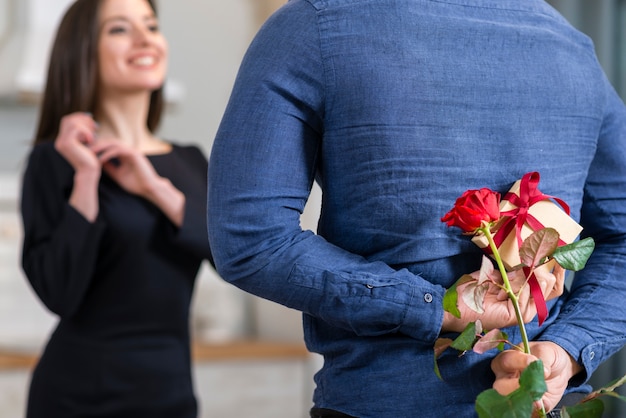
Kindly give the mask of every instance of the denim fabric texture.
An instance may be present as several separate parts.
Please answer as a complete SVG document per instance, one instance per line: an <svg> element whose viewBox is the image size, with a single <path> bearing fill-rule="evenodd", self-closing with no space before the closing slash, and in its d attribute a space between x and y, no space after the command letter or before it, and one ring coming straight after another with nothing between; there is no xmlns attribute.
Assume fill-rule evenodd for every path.
<svg viewBox="0 0 626 418"><path fill-rule="evenodd" d="M595 237L597 247L586 268L575 275L569 292L549 304L550 316L540 328L536 321L527 326L531 339L554 341L570 353L586 370L571 385L583 385L590 374L626 341L626 108L606 78L596 58L592 42L541 0L291 0L268 20L252 42L243 61L212 150L209 167L208 232L218 271L224 279L251 293L303 312L304 335L308 349L324 356L324 365L315 377L314 405L362 418L443 417L474 417L474 398L494 383L490 363L497 350L482 355L447 353L439 361L443 381L433 372L433 344L440 335L443 317L442 298L446 289L465 273L479 269L482 252L458 228L448 228L439 220L465 190L486 187L504 193L528 171L540 172L540 191L567 201L573 217L585 227L582 235ZM301 230L300 217L315 180L324 194L317 233ZM509 329L510 341L522 341L515 329Z"/></svg>

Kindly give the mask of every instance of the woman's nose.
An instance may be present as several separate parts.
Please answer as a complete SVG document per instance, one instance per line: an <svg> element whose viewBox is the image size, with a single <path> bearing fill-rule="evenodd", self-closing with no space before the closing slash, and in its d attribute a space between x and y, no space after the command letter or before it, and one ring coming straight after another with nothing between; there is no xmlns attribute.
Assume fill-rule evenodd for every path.
<svg viewBox="0 0 626 418"><path fill-rule="evenodd" d="M133 32L133 38L134 42L141 45L150 43L149 42L150 36L150 32L148 28L135 28Z"/></svg>

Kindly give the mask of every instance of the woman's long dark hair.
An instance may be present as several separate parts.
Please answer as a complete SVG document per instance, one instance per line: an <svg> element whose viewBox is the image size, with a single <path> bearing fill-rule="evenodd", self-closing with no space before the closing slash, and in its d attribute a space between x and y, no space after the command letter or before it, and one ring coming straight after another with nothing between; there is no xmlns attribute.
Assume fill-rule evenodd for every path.
<svg viewBox="0 0 626 418"><path fill-rule="evenodd" d="M99 16L100 6L103 0L76 0L65 13L58 28L50 56L46 85L40 109L39 121L34 144L53 141L58 134L61 118L66 115L77 111L94 113L98 97L98 79L99 75L98 64ZM163 86L151 93L148 115L146 123L149 130L154 133L159 124L163 108ZM156 8L153 0L145 0L150 4L156 15Z"/></svg>

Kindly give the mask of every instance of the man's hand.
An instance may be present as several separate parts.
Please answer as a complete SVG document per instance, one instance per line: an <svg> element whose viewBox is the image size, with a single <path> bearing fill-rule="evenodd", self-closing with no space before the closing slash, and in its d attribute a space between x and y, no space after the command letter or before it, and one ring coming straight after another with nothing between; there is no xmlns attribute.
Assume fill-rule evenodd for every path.
<svg viewBox="0 0 626 418"><path fill-rule="evenodd" d="M492 281L484 296L484 313L479 313L465 304L460 296L458 300L458 308L461 313L461 318L457 318L448 312L444 312L444 320L442 326L442 332L460 332L464 330L468 323L480 320L485 329L494 329L517 325L517 317L512 303L505 291L501 288L503 281L499 271L495 270L489 274ZM508 277L514 292L518 295L518 302L524 324L533 320L537 313L535 301L531 295L527 279L522 270L517 270L508 273ZM564 274L565 270L557 264L554 269L540 268L535 270L535 275L546 301L560 296L563 292ZM461 294L467 285L461 285L456 289ZM481 272L477 271L469 274L474 277L478 277Z"/></svg>
<svg viewBox="0 0 626 418"><path fill-rule="evenodd" d="M542 399L546 412L552 410L558 403L562 397L570 379L575 375L583 370L582 366L577 363L565 350L553 342L530 342L531 354L529 355L516 350L506 350L495 357L490 365L496 376L493 388L501 394L506 395L519 388L519 378L523 370L531 363L538 359L542 359L547 390Z"/></svg>

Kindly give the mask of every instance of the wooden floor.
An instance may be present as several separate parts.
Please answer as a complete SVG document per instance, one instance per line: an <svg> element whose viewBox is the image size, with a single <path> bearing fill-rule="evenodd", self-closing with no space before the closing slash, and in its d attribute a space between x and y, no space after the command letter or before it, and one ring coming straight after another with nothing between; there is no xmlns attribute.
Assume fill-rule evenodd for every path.
<svg viewBox="0 0 626 418"><path fill-rule="evenodd" d="M195 362L207 362L229 360L260 360L305 359L309 354L304 345L299 343L270 342L250 340L251 341L239 341L223 343L194 343L192 347L192 355ZM34 354L6 351L0 350L0 370L23 369L31 369L36 363L38 356Z"/></svg>
<svg viewBox="0 0 626 418"><path fill-rule="evenodd" d="M317 368L316 357L307 352L302 343L288 343L252 340L223 343L193 343L193 379L199 406L199 418L229 417L282 418L307 418L313 389L313 374ZM0 418L15 418L24 416L29 382L32 369L36 363L38 355L9 350L0 351Z"/></svg>

